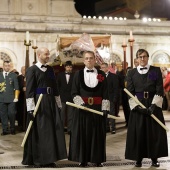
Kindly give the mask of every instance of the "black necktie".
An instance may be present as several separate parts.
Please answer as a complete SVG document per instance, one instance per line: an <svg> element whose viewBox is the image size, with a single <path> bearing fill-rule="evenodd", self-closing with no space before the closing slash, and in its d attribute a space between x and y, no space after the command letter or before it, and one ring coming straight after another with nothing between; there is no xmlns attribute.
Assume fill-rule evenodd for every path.
<svg viewBox="0 0 170 170"><path fill-rule="evenodd" d="M8 75L6 71L5 76L5 80Z"/></svg>
<svg viewBox="0 0 170 170"><path fill-rule="evenodd" d="M48 67L46 65L42 65L41 68L45 67L46 68Z"/></svg>
<svg viewBox="0 0 170 170"><path fill-rule="evenodd" d="M70 75L70 73L66 72L64 73Z"/></svg>
<svg viewBox="0 0 170 170"><path fill-rule="evenodd" d="M142 67L144 68L140 68L140 70L144 70L148 68L146 67Z"/></svg>
<svg viewBox="0 0 170 170"><path fill-rule="evenodd" d="M94 72L94 70L87 70L88 74L90 72Z"/></svg>

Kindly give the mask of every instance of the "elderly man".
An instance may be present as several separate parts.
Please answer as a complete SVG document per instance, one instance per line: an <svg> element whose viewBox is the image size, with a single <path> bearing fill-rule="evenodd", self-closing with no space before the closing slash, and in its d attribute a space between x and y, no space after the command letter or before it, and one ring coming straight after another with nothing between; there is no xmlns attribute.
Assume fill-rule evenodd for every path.
<svg viewBox="0 0 170 170"><path fill-rule="evenodd" d="M90 51L87 51L83 53L85 68L75 73L73 81L72 90L71 91L74 103L78 105L83 105L92 109L98 110L99 111L103 111L104 115L105 116L101 116L84 110L77 109L73 115L72 130L71 128L69 155L69 160L80 162L80 166L85 167L89 161L96 164L95 165L99 167L103 165L101 163L106 161L106 118L110 108L110 103L108 99L107 82L106 77L103 71L98 70L94 67L96 62L94 53Z"/></svg>
<svg viewBox="0 0 170 170"><path fill-rule="evenodd" d="M26 100L28 116L28 121L33 119L33 125L30 133L24 147L24 152L22 164L27 165L39 165L44 167L49 166L55 166L55 161L67 158L63 125L60 118L58 108L62 108L60 98L57 87L56 80L54 73L53 68L47 65L49 58L50 53L48 49L44 47L38 49L37 53L38 61L36 64L28 68L26 74ZM44 94L43 95L39 108L35 117L33 116L33 112L35 108L35 105L38 99L40 94Z"/></svg>

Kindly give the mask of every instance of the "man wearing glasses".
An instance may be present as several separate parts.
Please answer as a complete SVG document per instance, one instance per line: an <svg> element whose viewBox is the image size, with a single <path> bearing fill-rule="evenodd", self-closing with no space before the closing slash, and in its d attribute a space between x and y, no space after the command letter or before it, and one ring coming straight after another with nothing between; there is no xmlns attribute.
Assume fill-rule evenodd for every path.
<svg viewBox="0 0 170 170"><path fill-rule="evenodd" d="M163 82L161 73L160 68L152 66L148 64L149 56L148 52L143 49L139 49L136 54L136 58L138 59L139 65L135 68L129 71L127 77L127 87L128 91L138 98L138 100L147 108L141 108L131 97L129 100L131 111L128 128L126 145L125 158L132 160L136 160L135 167L142 167L142 158L150 158L152 161L152 166L159 167L160 165L157 159L160 157L164 157L168 156L167 136L166 131L149 115L154 114L162 123L166 124L165 123L162 111L163 93Z"/></svg>

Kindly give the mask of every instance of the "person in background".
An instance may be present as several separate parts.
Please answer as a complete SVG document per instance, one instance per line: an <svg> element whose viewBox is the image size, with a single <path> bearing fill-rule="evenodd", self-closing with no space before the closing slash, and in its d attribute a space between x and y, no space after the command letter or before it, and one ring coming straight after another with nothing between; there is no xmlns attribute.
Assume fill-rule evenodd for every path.
<svg viewBox="0 0 170 170"><path fill-rule="evenodd" d="M18 83L17 76L15 73L11 72L10 71L11 66L9 61L4 61L3 66L3 72L0 72L0 114L2 125L2 131L1 136L6 135L10 133L13 135L15 135L15 124L16 106L16 102L18 102L19 92L19 87ZM8 119L9 117L10 125L10 130L9 132L8 123Z"/></svg>
<svg viewBox="0 0 170 170"><path fill-rule="evenodd" d="M67 158L64 130L63 125L61 121L58 108L62 107L60 98L59 93L57 87L55 75L52 67L46 64L48 63L50 54L49 51L46 47L42 47L37 50L37 54L38 62L34 65L28 68L26 72L26 100L27 110L28 124L31 119L33 122L31 130L24 147L23 159L22 164L27 165L34 165L46 167L55 167L55 161ZM43 96L35 117L33 115L34 109L35 111L35 106L41 93Z"/></svg>
<svg viewBox="0 0 170 170"><path fill-rule="evenodd" d="M139 63L137 57L136 59L135 57L134 62L135 67L139 66Z"/></svg>
<svg viewBox="0 0 170 170"><path fill-rule="evenodd" d="M106 119L109 112L110 107L110 103L108 99L107 82L106 77L103 71L98 70L94 67L96 62L94 52L90 51L87 51L83 53L85 68L82 70L76 72L74 76L71 94L73 98L74 103L78 105L82 105L95 110L102 111L105 115L100 115L80 109L75 109L73 117L70 139L69 155L68 160L80 162L79 166L84 167L88 166L88 162L94 163L98 167L102 167L102 162L106 162Z"/></svg>
<svg viewBox="0 0 170 170"><path fill-rule="evenodd" d="M122 67L125 68L126 68L126 70L122 69L123 70L117 71L116 75L117 73L119 80L119 84L120 92L121 102L122 106L125 119L126 125L125 125L127 128L129 119L130 111L128 100L128 97L124 90L126 82L126 76L128 65L127 61L126 63L126 67ZM124 66L124 62L122 62L122 66Z"/></svg>
<svg viewBox="0 0 170 170"><path fill-rule="evenodd" d="M167 110L170 111L170 69L168 69L168 72L166 76L165 80L163 84L165 95L166 95L167 103L168 107L167 105Z"/></svg>
<svg viewBox="0 0 170 170"><path fill-rule="evenodd" d="M142 108L134 99L129 97L129 102L131 110L129 121L127 134L125 155L125 159L136 160L135 167L141 167L143 158L151 158L153 167L158 167L161 165L158 161L158 157L164 157L168 156L168 147L166 130L161 127L151 116L151 114L155 115L164 125L165 123L162 111L163 93L163 86L162 75L159 67L155 67L148 64L149 56L148 52L144 49L139 49L136 54L136 58L137 58L139 62L139 66L129 71L127 75L127 89L132 95L137 97L138 99L146 108Z"/></svg>
<svg viewBox="0 0 170 170"><path fill-rule="evenodd" d="M116 74L117 70L117 67L115 62L113 62L109 65L111 66L108 66L109 73L110 72Z"/></svg>
<svg viewBox="0 0 170 170"><path fill-rule="evenodd" d="M57 76L57 83L60 96L61 97L62 107L60 114L63 124L64 126L66 121L67 126L67 130L68 134L70 134L72 121L73 109L74 108L66 104L66 102L72 102L73 104L73 100L71 94L72 83L74 74L72 72L73 66L71 61L66 61L64 67L65 67L65 71L64 72L60 72Z"/></svg>
<svg viewBox="0 0 170 170"><path fill-rule="evenodd" d="M19 88L20 92L19 99L17 105L17 114L18 126L20 131L25 131L26 129L26 100L25 95L26 89L26 85L25 70L25 66L22 66L21 69L21 73L18 77Z"/></svg>
<svg viewBox="0 0 170 170"><path fill-rule="evenodd" d="M115 102L118 100L119 96L118 98L119 92L118 94L119 90L119 84L118 77L117 75L112 73L109 71L108 70L108 64L106 63L104 63L100 65L101 70L106 74L108 87L108 92L110 104L110 114L114 116L115 116ZM106 126L107 133L108 132L110 132L110 126L111 124L111 133L114 134L116 133L115 120L113 119L107 119ZM109 123L110 121L110 124Z"/></svg>

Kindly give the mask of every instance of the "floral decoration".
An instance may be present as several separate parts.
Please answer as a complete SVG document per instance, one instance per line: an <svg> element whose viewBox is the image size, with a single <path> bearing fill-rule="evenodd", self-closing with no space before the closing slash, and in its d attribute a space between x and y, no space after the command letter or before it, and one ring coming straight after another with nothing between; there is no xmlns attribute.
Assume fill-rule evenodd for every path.
<svg viewBox="0 0 170 170"><path fill-rule="evenodd" d="M4 92L6 88L5 85L6 85L5 82L1 82L3 83L0 83L0 92Z"/></svg>
<svg viewBox="0 0 170 170"><path fill-rule="evenodd" d="M97 77L98 81L101 82L104 80L104 76L102 74L98 74Z"/></svg>

